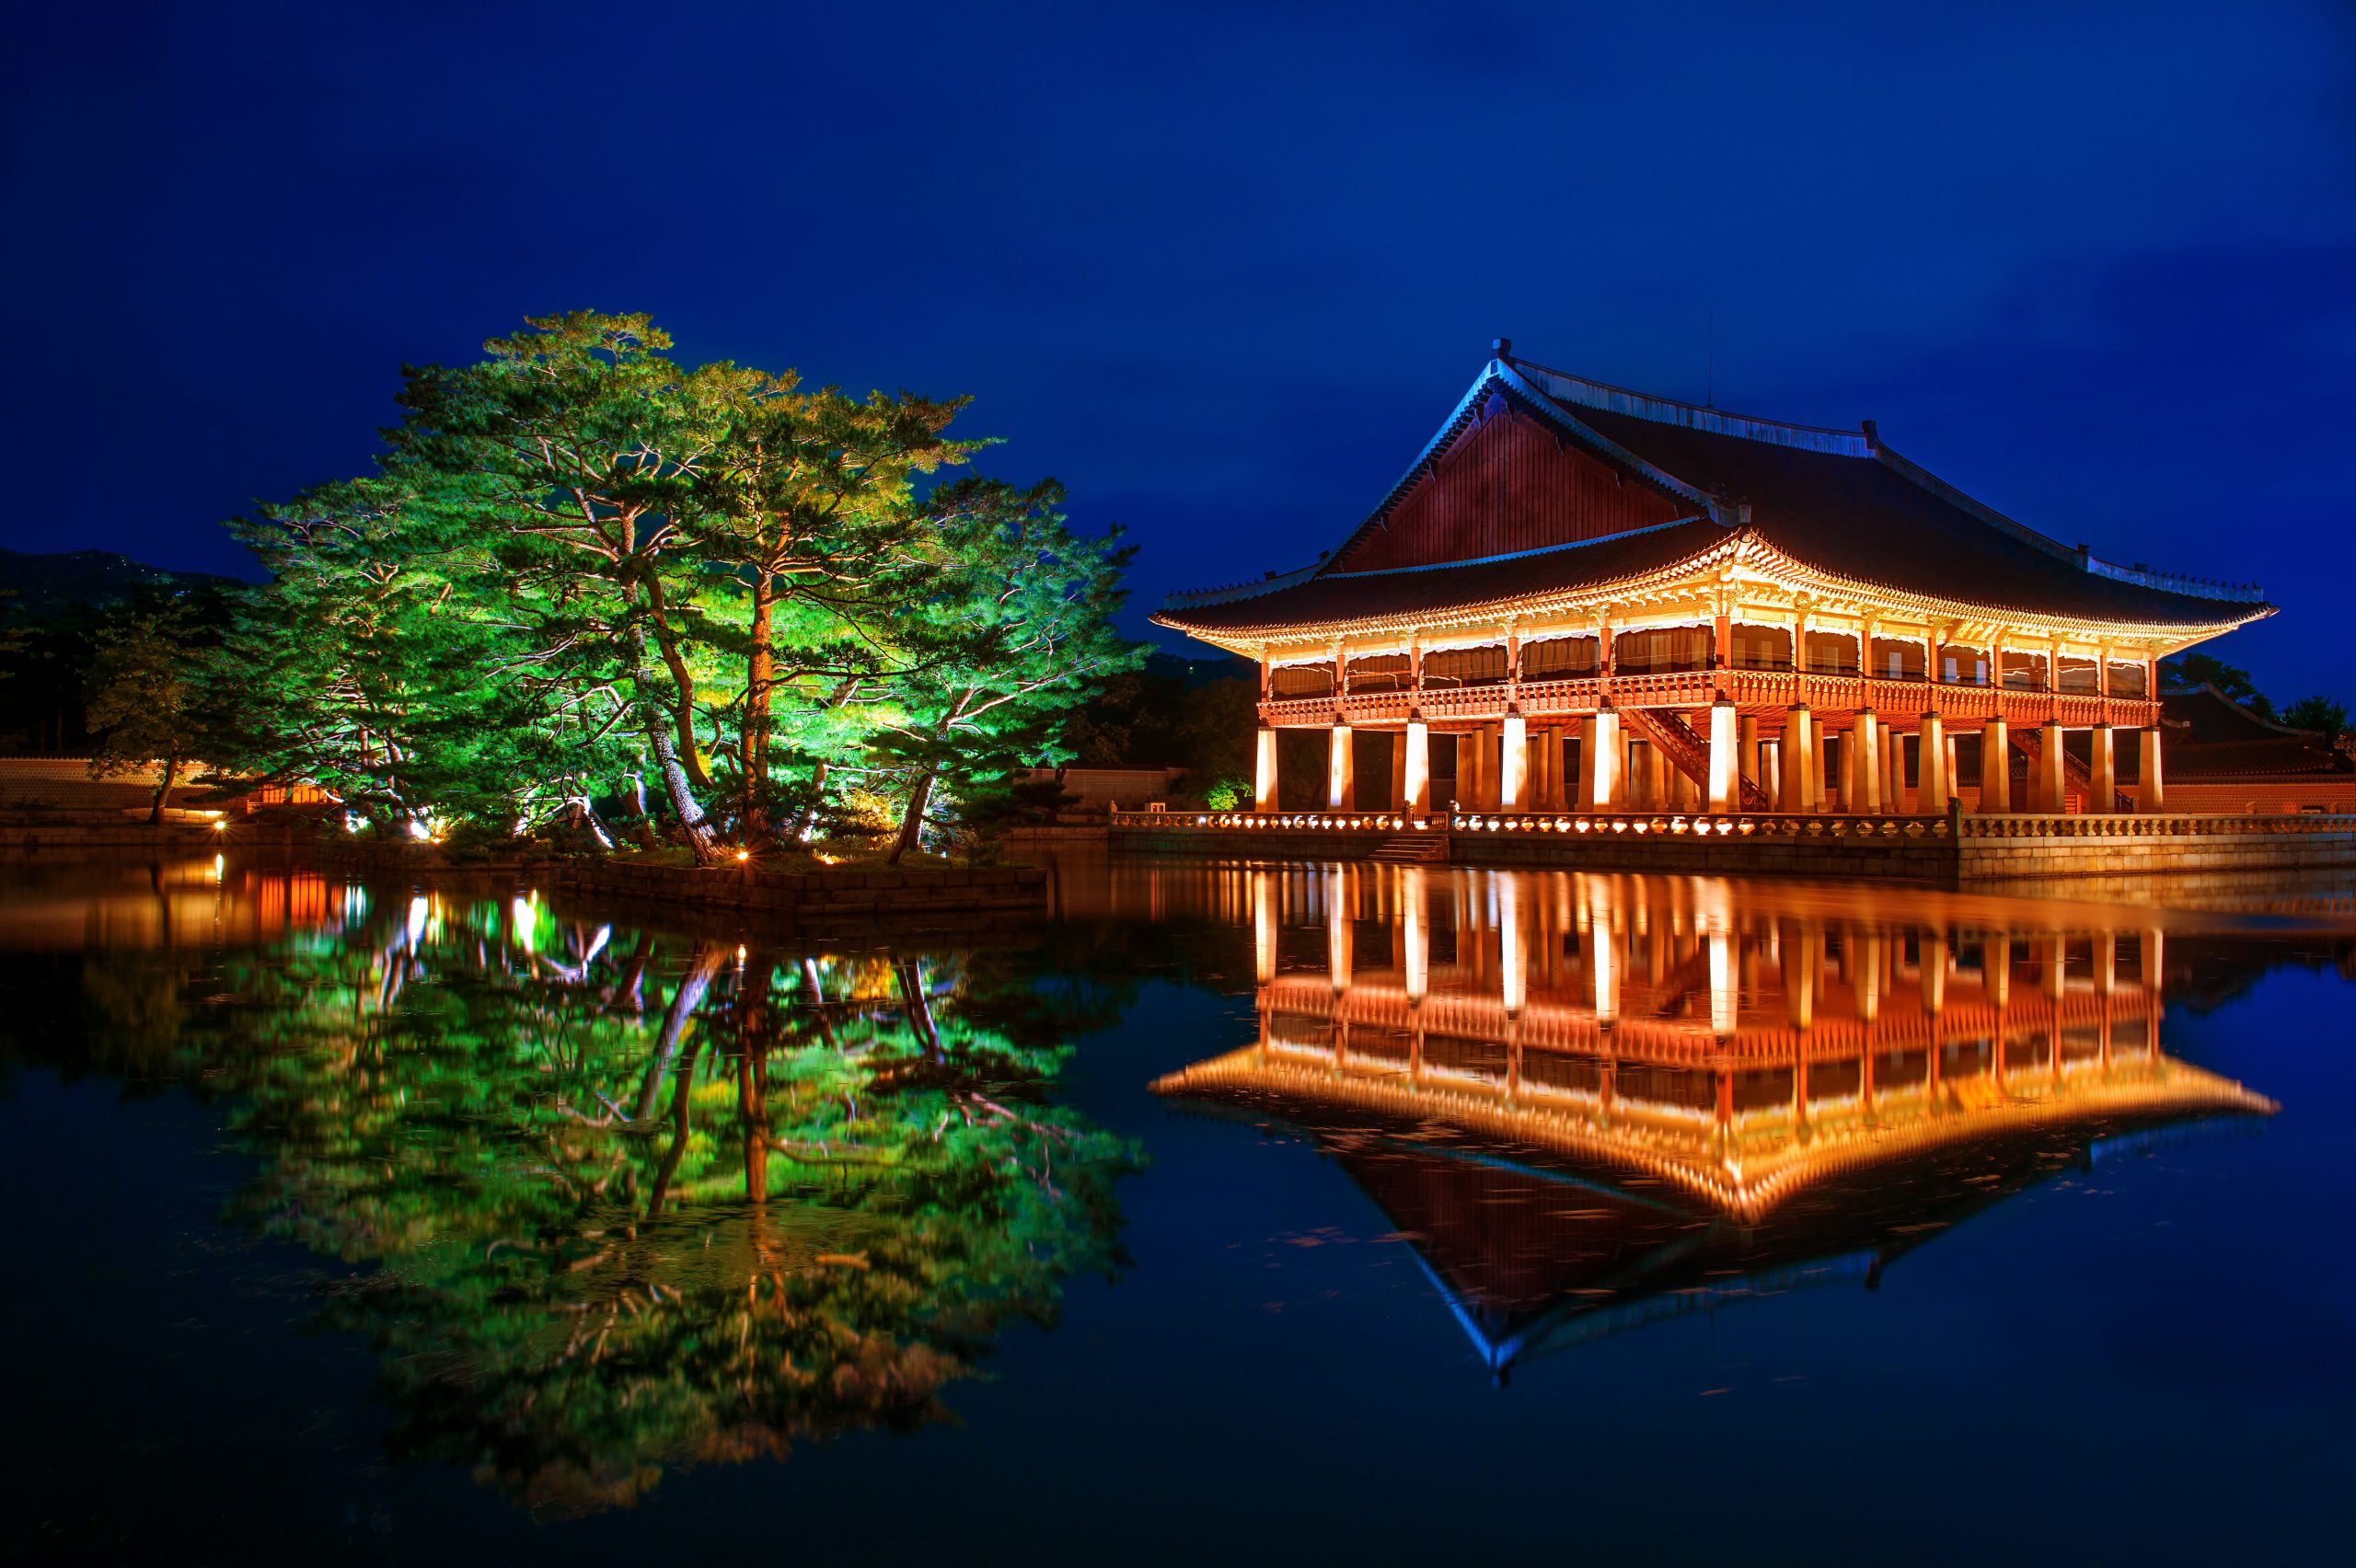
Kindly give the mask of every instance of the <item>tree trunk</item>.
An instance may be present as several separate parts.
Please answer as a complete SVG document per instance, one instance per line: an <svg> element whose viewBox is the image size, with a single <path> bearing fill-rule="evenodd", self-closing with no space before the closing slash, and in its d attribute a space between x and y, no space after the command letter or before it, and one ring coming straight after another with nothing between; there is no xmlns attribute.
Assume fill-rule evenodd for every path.
<svg viewBox="0 0 2356 1568"><path fill-rule="evenodd" d="M748 840L766 835L768 824L761 799L767 780L771 729L771 691L774 680L773 627L774 577L763 571L755 579L751 625L746 708L742 738L745 779L742 814Z"/></svg>
<svg viewBox="0 0 2356 1568"><path fill-rule="evenodd" d="M648 1066L632 1120L641 1127L652 1121L664 1075L669 1073L689 1023L700 1007L722 961L720 949L699 940L668 1006L653 1057Z"/></svg>
<svg viewBox="0 0 2356 1568"><path fill-rule="evenodd" d="M153 798L149 820L150 825L160 825L164 819L164 813L175 781L180 760L176 756L167 756L165 761L164 769Z"/></svg>
<svg viewBox="0 0 2356 1568"><path fill-rule="evenodd" d="M716 863L718 857L704 811L694 796L692 781L670 734L664 705L648 699L646 694L655 679L648 664L644 627L633 620L629 632L633 656L633 680L648 742L654 755L670 802L677 813L696 863L701 867Z"/></svg>
<svg viewBox="0 0 2356 1568"><path fill-rule="evenodd" d="M807 843L813 836L830 766L823 757L814 764L812 781L812 798L803 809L797 822L794 836L797 842Z"/></svg>
<svg viewBox="0 0 2356 1568"><path fill-rule="evenodd" d="M938 773L938 768L927 768L917 779L895 844L887 858L887 863L896 864L905 853L918 843L922 822Z"/></svg>
<svg viewBox="0 0 2356 1568"><path fill-rule="evenodd" d="M650 737L671 803L677 814L697 866L716 865L719 856L706 815L694 796L691 783L669 738L659 723L650 729Z"/></svg>
<svg viewBox="0 0 2356 1568"><path fill-rule="evenodd" d="M669 705L677 732L677 747L688 778L698 789L710 789L713 781L696 736L694 723L694 678L686 662L679 637L670 621L659 577L650 565L641 577L648 596L649 617L655 628L657 646L671 677L673 700Z"/></svg>

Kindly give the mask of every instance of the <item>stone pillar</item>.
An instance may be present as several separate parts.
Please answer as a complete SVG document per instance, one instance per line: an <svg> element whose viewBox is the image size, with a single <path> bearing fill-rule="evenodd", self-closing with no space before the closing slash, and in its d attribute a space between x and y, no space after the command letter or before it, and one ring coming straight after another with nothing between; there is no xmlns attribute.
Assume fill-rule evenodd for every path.
<svg viewBox="0 0 2356 1568"><path fill-rule="evenodd" d="M1593 753L1592 767L1583 761L1583 774L1590 774L1593 790L1588 803L1596 811L1614 811L1623 803L1624 792L1622 773L1623 753L1619 714L1608 706L1600 709L1592 721L1593 746L1582 749Z"/></svg>
<svg viewBox="0 0 2356 1568"><path fill-rule="evenodd" d="M1778 801L1780 811L1791 814L1806 814L1813 810L1814 791L1811 778L1814 768L1816 741L1811 711L1806 704L1795 704L1787 710L1781 760L1783 778Z"/></svg>
<svg viewBox="0 0 2356 1568"><path fill-rule="evenodd" d="M2154 726L2140 732L2138 804L2142 813L2160 813L2165 810L2162 761L2161 730Z"/></svg>
<svg viewBox="0 0 2356 1568"><path fill-rule="evenodd" d="M2038 765L2038 810L2048 814L2062 814L2066 809L2062 727L2050 721L2040 728Z"/></svg>
<svg viewBox="0 0 2356 1568"><path fill-rule="evenodd" d="M1949 733L1945 736L1945 777L1950 798L1960 797L1961 777L1958 762L1958 742L1955 734Z"/></svg>
<svg viewBox="0 0 2356 1568"><path fill-rule="evenodd" d="M2113 731L2108 724L2096 724L2090 731L2090 786L2087 811L2092 813L2109 814L2116 811L2116 772Z"/></svg>
<svg viewBox="0 0 2356 1568"><path fill-rule="evenodd" d="M1858 751L1854 727L1835 738L1837 763L1835 776L1838 808L1843 814L1854 814L1860 792L1858 786Z"/></svg>
<svg viewBox="0 0 2356 1568"><path fill-rule="evenodd" d="M1711 814L1728 814L1739 805L1738 742L1738 711L1730 699L1721 697L1713 703L1710 712L1708 733L1708 791L1706 806Z"/></svg>
<svg viewBox="0 0 2356 1568"><path fill-rule="evenodd" d="M1498 914L1501 997L1507 1018L1518 1017L1527 1003L1530 948L1522 898L1523 880L1508 873L1496 878L1494 884Z"/></svg>
<svg viewBox="0 0 2356 1568"><path fill-rule="evenodd" d="M1347 867L1335 866L1327 873L1326 907L1329 952L1329 983L1337 995L1348 990L1354 970L1355 925L1352 916Z"/></svg>
<svg viewBox="0 0 2356 1568"><path fill-rule="evenodd" d="M1781 743L1770 740L1762 742L1761 747L1761 783L1771 803L1771 809L1781 812L1784 803L1782 756Z"/></svg>
<svg viewBox="0 0 2356 1568"><path fill-rule="evenodd" d="M1477 732L1476 744L1479 755L1480 797L1482 809L1492 812L1499 810L1501 802L1500 752L1500 725L1489 724L1481 726Z"/></svg>
<svg viewBox="0 0 2356 1568"><path fill-rule="evenodd" d="M1598 792L1599 723L1594 716L1581 720L1579 773L1573 808L1583 812L1600 809L1605 798Z"/></svg>
<svg viewBox="0 0 2356 1568"><path fill-rule="evenodd" d="M1347 812L1355 809L1354 755L1351 728L1345 723L1337 721L1332 726L1329 741L1328 811Z"/></svg>
<svg viewBox="0 0 2356 1568"><path fill-rule="evenodd" d="M1564 730L1558 726L1549 726L1541 732L1540 746L1542 758L1543 800L1546 809L1558 812L1565 810L1569 803L1565 784L1564 751Z"/></svg>
<svg viewBox="0 0 2356 1568"><path fill-rule="evenodd" d="M1741 778L1756 785L1763 785L1764 777L1761 763L1761 743L1758 720L1756 714L1743 713L1739 721L1739 743L1738 760Z"/></svg>
<svg viewBox="0 0 2356 1568"><path fill-rule="evenodd" d="M1420 866L1410 866L1403 869L1400 890L1402 962L1406 993L1411 1003L1419 1003L1427 992L1429 945L1426 873Z"/></svg>
<svg viewBox="0 0 2356 1568"><path fill-rule="evenodd" d="M1903 814L1905 807L1905 779L1903 761L1903 733L1885 727L1882 732L1885 810L1893 814Z"/></svg>
<svg viewBox="0 0 2356 1568"><path fill-rule="evenodd" d="M1918 814L1945 816L1949 798L1946 745L1941 715L1928 711L1921 717L1918 739L1918 797L1916 807Z"/></svg>
<svg viewBox="0 0 2356 1568"><path fill-rule="evenodd" d="M1405 769L1406 751L1403 732L1393 732L1390 737L1391 767L1389 791L1380 809L1391 811L1402 809L1405 799Z"/></svg>
<svg viewBox="0 0 2356 1568"><path fill-rule="evenodd" d="M1264 724L1258 729L1256 737L1255 812L1273 813L1277 810L1278 784L1276 731Z"/></svg>
<svg viewBox="0 0 2356 1568"><path fill-rule="evenodd" d="M1672 804L1669 789L1666 758L1658 744L1648 742L1645 744L1644 784L1646 808L1656 811L1666 809Z"/></svg>
<svg viewBox="0 0 2356 1568"><path fill-rule="evenodd" d="M1887 810L1883 790L1886 767L1877 717L1874 709L1865 707L1855 713L1851 732L1855 753L1850 810L1857 815L1877 815Z"/></svg>
<svg viewBox="0 0 2356 1568"><path fill-rule="evenodd" d="M1427 724L1419 715L1414 715L1407 721L1403 745L1403 760L1401 805L1403 812L1417 815L1426 814L1430 809L1429 733Z"/></svg>
<svg viewBox="0 0 2356 1568"><path fill-rule="evenodd" d="M1270 984L1276 977L1278 915L1273 876L1266 871L1253 873L1253 916L1256 981L1262 985Z"/></svg>
<svg viewBox="0 0 2356 1568"><path fill-rule="evenodd" d="M1981 813L2004 813L2011 811L2010 790L2010 743L2006 721L2001 716L1988 720L1981 730Z"/></svg>
<svg viewBox="0 0 2356 1568"><path fill-rule="evenodd" d="M1518 709L1509 709L1502 722L1498 807L1505 812L1524 812L1530 805L1528 773L1529 751L1526 720Z"/></svg>

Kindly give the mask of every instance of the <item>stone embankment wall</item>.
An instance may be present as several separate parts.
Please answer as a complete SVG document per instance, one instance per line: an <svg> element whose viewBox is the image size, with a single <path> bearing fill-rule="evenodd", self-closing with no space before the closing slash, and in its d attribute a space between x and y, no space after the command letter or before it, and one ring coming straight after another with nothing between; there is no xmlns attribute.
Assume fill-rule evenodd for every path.
<svg viewBox="0 0 2356 1568"><path fill-rule="evenodd" d="M55 857L97 853L114 855L134 852L182 854L241 848L283 851L310 844L315 831L309 824L256 823L232 818L228 829L216 832L210 823L168 822L157 826L129 819L81 821L0 813L0 852L14 856Z"/></svg>
<svg viewBox="0 0 2356 1568"><path fill-rule="evenodd" d="M915 868L901 870L827 870L806 872L768 871L752 868L699 869L581 859L553 862L549 879L560 889L644 901L776 915L800 922L837 923L849 919L884 923L930 917L1043 912L1046 905L1046 872L1037 868L1017 866L964 869Z"/></svg>
<svg viewBox="0 0 2356 1568"><path fill-rule="evenodd" d="M1307 825L1257 828L1117 823L1110 835L1115 850L1280 860L1365 859L1411 844L1444 846L1434 859L1460 865L1588 868L1689 873L1869 878L1947 887L2081 879L2253 872L2301 873L2356 868L2356 817L2007 817L1863 822L1837 819L1754 821L1754 831L1738 835L1677 830L1671 818L1628 819L1582 833L1475 828L1405 834Z"/></svg>
<svg viewBox="0 0 2356 1568"><path fill-rule="evenodd" d="M1956 847L1958 878L1965 882L2168 874L2263 871L2292 872L2356 866L2356 817L2140 818L2162 825L2163 832L2108 836L2073 825L2104 819L2062 819L2052 832L1984 836L1968 833Z"/></svg>
<svg viewBox="0 0 2356 1568"><path fill-rule="evenodd" d="M578 858L450 864L433 849L329 841L318 846L318 864L357 874L498 877L588 895L685 908L741 912L801 924L892 926L967 917L1039 914L1046 908L1046 872L1035 867L1020 866L954 869L916 867L900 870L829 869L801 872L733 864L710 869Z"/></svg>

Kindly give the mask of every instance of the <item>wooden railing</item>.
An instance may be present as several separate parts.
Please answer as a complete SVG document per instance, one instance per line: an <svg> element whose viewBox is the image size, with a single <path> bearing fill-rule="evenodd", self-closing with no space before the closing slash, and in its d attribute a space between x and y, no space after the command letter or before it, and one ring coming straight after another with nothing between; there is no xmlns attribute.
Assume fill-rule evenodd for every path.
<svg viewBox="0 0 2356 1568"><path fill-rule="evenodd" d="M2107 724L2140 729L2159 723L2159 704L2146 699L1810 672L1736 669L1615 674L1609 683L1611 700L1618 708L1699 708L1712 704L1721 690L1738 706L1771 709L1802 703L1827 715L1869 707L1903 727L1917 715L1934 710L1949 721L1972 721L2000 717L2021 727L2053 722L2071 729ZM1314 698L1272 698L1260 704L1264 721L1280 727L1317 727L1332 723L1337 712L1346 723L1373 727L1403 726L1413 710L1433 722L1495 720L1512 705L1533 720L1585 717L1602 707L1604 682L1590 678L1356 693Z"/></svg>

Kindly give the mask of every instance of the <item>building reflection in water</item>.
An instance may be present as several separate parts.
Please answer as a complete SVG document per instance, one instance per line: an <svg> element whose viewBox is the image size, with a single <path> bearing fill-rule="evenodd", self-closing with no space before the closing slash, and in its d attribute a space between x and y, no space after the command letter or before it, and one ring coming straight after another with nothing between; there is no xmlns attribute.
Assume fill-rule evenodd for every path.
<svg viewBox="0 0 2356 1568"><path fill-rule="evenodd" d="M1255 950L1258 1039L1157 1081L1164 1096L1245 1103L1309 1129L1407 1237L1493 1369L1620 1327L1765 1288L1865 1275L1973 1211L2131 1137L2210 1118L2271 1114L2273 1101L2162 1051L2164 932L2126 911L1602 874L1448 871L1361 866L1220 870L1205 892L1216 912L1247 911Z"/></svg>

